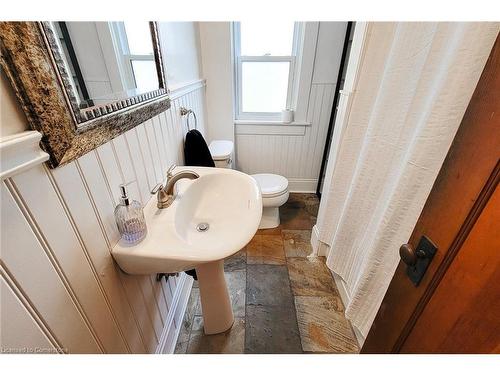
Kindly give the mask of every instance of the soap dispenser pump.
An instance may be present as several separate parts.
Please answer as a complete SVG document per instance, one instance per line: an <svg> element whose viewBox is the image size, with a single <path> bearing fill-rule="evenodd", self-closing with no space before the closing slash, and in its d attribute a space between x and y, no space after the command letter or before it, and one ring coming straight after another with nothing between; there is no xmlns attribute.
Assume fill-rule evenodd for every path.
<svg viewBox="0 0 500 375"><path fill-rule="evenodd" d="M127 184L123 184L119 185L121 194L120 204L115 207L115 219L122 239L129 244L135 244L141 241L147 235L147 229L142 206L141 203L135 200L130 200L127 193Z"/></svg>

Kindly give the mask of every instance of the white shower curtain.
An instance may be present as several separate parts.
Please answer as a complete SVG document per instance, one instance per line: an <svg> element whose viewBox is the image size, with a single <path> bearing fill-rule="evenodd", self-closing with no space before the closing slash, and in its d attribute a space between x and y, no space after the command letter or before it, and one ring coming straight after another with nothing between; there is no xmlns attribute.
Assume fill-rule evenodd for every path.
<svg viewBox="0 0 500 375"><path fill-rule="evenodd" d="M357 25L346 80L339 107L320 210L315 230L321 247L326 248L327 264L343 281L347 297L346 315L363 336L367 335L399 260L398 250L400 245L408 240L445 157L471 97L499 29L499 24L489 23L372 23Z"/></svg>

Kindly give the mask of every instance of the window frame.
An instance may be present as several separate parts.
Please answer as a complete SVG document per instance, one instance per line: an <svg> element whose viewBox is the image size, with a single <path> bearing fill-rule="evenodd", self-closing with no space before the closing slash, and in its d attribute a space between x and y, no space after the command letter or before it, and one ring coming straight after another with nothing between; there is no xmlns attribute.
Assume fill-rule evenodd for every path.
<svg viewBox="0 0 500 375"><path fill-rule="evenodd" d="M303 48L304 22L295 22L293 34L291 55L287 56L271 56L267 55L257 56L241 56L241 31L240 22L233 22L232 26L234 78L235 93L234 97L235 111L234 116L236 121L242 120L247 121L255 120L256 121L281 121L281 112L242 112L242 64L245 62L289 62L288 83L287 90L286 107L281 110L289 109L295 110L296 104L296 93L298 89L299 79L298 68L300 64L301 55Z"/></svg>
<svg viewBox="0 0 500 375"><path fill-rule="evenodd" d="M123 81L126 82L127 90L136 89L137 85L132 63L132 61L151 61L155 62L154 54L148 54L142 55L130 53L128 40L124 24L123 22L113 22L112 31L116 42L115 44L118 50L118 53L121 58L119 62L121 66L121 72Z"/></svg>

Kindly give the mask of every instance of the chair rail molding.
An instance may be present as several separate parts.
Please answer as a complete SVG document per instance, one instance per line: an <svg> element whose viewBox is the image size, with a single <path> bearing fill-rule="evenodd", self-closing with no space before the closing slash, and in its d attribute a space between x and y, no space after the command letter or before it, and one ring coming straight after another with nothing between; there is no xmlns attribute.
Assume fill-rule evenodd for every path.
<svg viewBox="0 0 500 375"><path fill-rule="evenodd" d="M49 159L49 155L40 148L39 143L42 136L40 132L36 131L25 131L16 134L0 138L0 172L1 180L11 177L46 161Z"/></svg>
<svg viewBox="0 0 500 375"><path fill-rule="evenodd" d="M171 100L173 100L206 86L206 79L202 78L195 80L181 83L176 85L172 85L169 87Z"/></svg>

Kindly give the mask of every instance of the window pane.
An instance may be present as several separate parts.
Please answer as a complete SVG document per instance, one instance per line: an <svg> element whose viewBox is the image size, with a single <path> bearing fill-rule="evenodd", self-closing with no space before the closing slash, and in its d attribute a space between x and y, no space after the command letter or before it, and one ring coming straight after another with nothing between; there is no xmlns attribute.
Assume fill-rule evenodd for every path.
<svg viewBox="0 0 500 375"><path fill-rule="evenodd" d="M130 54L135 55L144 55L153 54L152 39L149 24L148 22L124 22L124 25L127 37Z"/></svg>
<svg viewBox="0 0 500 375"><path fill-rule="evenodd" d="M259 22L240 22L241 46L241 56L260 56L264 55L281 56L290 56L292 53L294 22L282 22L278 21L266 22L257 21Z"/></svg>
<svg viewBox="0 0 500 375"><path fill-rule="evenodd" d="M242 112L279 112L285 109L287 96L289 68L289 62L242 62Z"/></svg>
<svg viewBox="0 0 500 375"><path fill-rule="evenodd" d="M156 68L155 61L151 60L131 60L132 68L137 88L141 91L150 91L155 90L159 88L158 78Z"/></svg>

